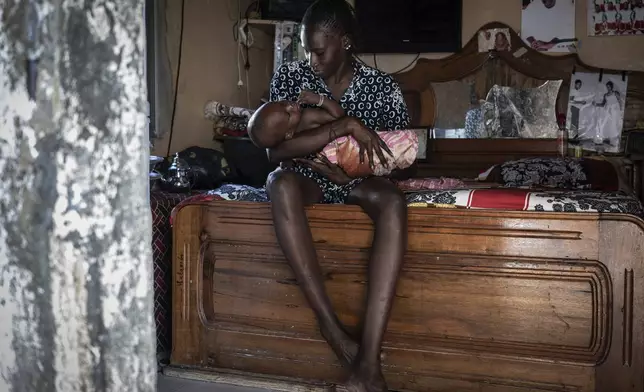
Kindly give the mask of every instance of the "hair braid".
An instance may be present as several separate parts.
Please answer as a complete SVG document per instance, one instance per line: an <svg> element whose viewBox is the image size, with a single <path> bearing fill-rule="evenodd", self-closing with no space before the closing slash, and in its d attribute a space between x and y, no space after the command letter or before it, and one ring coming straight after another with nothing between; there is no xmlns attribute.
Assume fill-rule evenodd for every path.
<svg viewBox="0 0 644 392"><path fill-rule="evenodd" d="M354 46L357 40L357 24L353 7L346 0L317 0L307 9L302 19L302 25L310 29L322 29L331 30L349 38L351 45Z"/></svg>

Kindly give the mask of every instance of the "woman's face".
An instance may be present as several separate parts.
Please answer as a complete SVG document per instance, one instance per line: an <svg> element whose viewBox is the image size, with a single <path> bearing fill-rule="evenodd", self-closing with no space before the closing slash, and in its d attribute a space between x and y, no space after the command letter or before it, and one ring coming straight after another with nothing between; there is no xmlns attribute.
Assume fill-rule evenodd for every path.
<svg viewBox="0 0 644 392"><path fill-rule="evenodd" d="M301 30L301 41L309 62L315 73L324 79L328 78L336 73L347 57L347 51L344 49L342 37L336 32L331 31L327 29L311 28L304 26Z"/></svg>
<svg viewBox="0 0 644 392"><path fill-rule="evenodd" d="M613 91L613 85L611 84L607 84L606 86L607 90L609 93Z"/></svg>

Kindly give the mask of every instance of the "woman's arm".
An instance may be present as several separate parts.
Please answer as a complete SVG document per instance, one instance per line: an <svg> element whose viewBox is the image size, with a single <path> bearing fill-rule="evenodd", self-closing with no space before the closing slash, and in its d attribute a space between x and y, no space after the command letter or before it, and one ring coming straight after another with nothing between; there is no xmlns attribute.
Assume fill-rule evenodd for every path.
<svg viewBox="0 0 644 392"><path fill-rule="evenodd" d="M325 110L329 113L336 118L340 118L345 116L345 112L343 108L341 107L339 103L332 99L329 99L325 97L321 106L321 108Z"/></svg>
<svg viewBox="0 0 644 392"><path fill-rule="evenodd" d="M331 122L338 119L325 110L317 108L306 108L302 110L300 121L299 125L298 123L297 133L307 130L313 129Z"/></svg>
<svg viewBox="0 0 644 392"><path fill-rule="evenodd" d="M296 133L294 137L281 143L277 146L267 150L268 157L271 162L278 162L291 159L304 157L322 150L327 144L339 137L350 135L352 131L359 121L351 117L344 117L316 128Z"/></svg>
<svg viewBox="0 0 644 392"><path fill-rule="evenodd" d="M306 91L302 91L298 100L301 103L319 107L327 112L335 118L340 118L345 116L344 109L334 100L328 97L305 90ZM321 102L321 105L317 105Z"/></svg>

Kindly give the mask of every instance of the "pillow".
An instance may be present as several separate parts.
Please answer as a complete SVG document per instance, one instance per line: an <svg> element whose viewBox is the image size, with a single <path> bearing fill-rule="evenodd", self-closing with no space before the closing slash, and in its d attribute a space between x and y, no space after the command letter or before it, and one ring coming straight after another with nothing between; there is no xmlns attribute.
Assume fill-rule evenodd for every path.
<svg viewBox="0 0 644 392"><path fill-rule="evenodd" d="M387 161L387 167L380 162L375 156L374 170L369 167L368 158L364 163L360 164L360 148L357 142L351 137L340 137L323 148L322 153L330 162L338 165L351 177L365 177L370 175L383 176L390 174L393 169L404 169L410 167L415 160L418 152L419 144L418 135L416 131L412 130L398 130L394 131L387 131L377 132L394 155L392 156L385 154Z"/></svg>
<svg viewBox="0 0 644 392"><path fill-rule="evenodd" d="M518 160L506 162L500 165L494 166L478 178L482 181L499 183L506 187L518 188L519 187L549 187L563 189L589 189L590 185L579 159L571 158L527 158Z"/></svg>
<svg viewBox="0 0 644 392"><path fill-rule="evenodd" d="M620 191L628 193L633 192L627 182L624 165L619 160L602 157L589 157L585 158L528 158L506 162L500 165L495 165L479 176L479 181L498 183L506 187L549 187L561 189L572 189L577 190L588 189L600 191Z"/></svg>

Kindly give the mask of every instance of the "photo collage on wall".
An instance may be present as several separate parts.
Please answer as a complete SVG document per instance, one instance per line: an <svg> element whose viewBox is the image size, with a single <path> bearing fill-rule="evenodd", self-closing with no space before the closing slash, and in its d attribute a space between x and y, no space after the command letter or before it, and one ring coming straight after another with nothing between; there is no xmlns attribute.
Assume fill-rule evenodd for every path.
<svg viewBox="0 0 644 392"><path fill-rule="evenodd" d="M617 36L640 35L644 34L644 0L587 0L588 18L587 16L588 36Z"/></svg>
<svg viewBox="0 0 644 392"><path fill-rule="evenodd" d="M614 153L620 152L620 146L623 124L628 77L625 73L619 74L577 72L572 74L568 105L567 124L569 142L574 145L579 145L585 150Z"/></svg>
<svg viewBox="0 0 644 392"><path fill-rule="evenodd" d="M620 152L628 77L626 73L590 72L572 72L566 124L569 142L573 145L579 145L582 149L599 152L616 153ZM546 52L567 52L576 51L578 42L575 32L575 0L522 0L522 22L520 36L525 43L535 50ZM644 34L644 0L576 0L582 2L587 1L589 35L625 35ZM478 31L478 52L497 51L512 51L510 30L506 28L496 28Z"/></svg>

